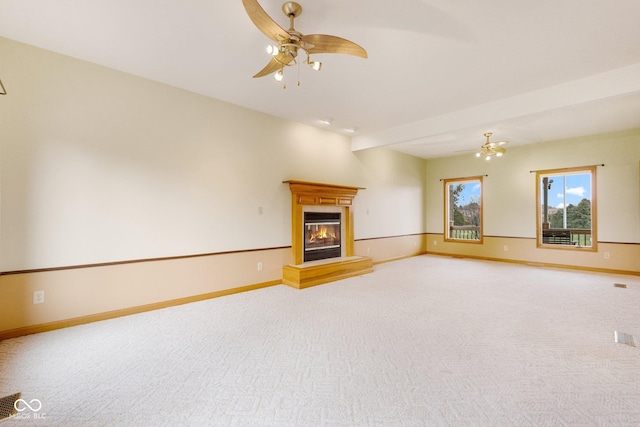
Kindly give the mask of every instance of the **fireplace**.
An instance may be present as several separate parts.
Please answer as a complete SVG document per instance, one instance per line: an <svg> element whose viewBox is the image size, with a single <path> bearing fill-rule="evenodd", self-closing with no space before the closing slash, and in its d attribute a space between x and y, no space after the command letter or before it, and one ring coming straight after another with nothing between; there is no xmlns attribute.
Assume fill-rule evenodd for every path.
<svg viewBox="0 0 640 427"><path fill-rule="evenodd" d="M373 260L369 257L354 255L353 200L360 188L337 185L288 180L283 182L288 183L291 191L292 263L283 267L283 283L299 289L373 272Z"/></svg>
<svg viewBox="0 0 640 427"><path fill-rule="evenodd" d="M337 212L304 212L304 256L303 258L304 262L330 258L340 257L342 253L341 244L341 213Z"/></svg>

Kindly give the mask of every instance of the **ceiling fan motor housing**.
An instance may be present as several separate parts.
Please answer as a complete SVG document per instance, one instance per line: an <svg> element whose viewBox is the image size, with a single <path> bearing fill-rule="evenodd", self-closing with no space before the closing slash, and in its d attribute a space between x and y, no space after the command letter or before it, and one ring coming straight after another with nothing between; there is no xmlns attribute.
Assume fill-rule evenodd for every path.
<svg viewBox="0 0 640 427"><path fill-rule="evenodd" d="M299 4L295 2L287 2L283 4L282 9L283 13L288 17L292 17L294 18L299 16L302 12L302 6Z"/></svg>

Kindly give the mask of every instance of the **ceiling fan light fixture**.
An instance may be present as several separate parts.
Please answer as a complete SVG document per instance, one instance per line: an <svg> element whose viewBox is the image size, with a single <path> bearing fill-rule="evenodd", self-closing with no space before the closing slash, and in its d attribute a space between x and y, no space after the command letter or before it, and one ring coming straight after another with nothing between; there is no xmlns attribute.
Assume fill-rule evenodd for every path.
<svg viewBox="0 0 640 427"><path fill-rule="evenodd" d="M284 76L284 73L282 69L280 70L278 70L274 75L275 80L279 82L283 80Z"/></svg>
<svg viewBox="0 0 640 427"><path fill-rule="evenodd" d="M476 158L483 157L488 161L494 156L497 157L502 157L503 154L506 153L506 149L501 146L508 143L508 141L490 142L490 137L492 136L492 132L487 132L483 134L486 138L486 142L480 147L480 151L476 153Z"/></svg>
<svg viewBox="0 0 640 427"><path fill-rule="evenodd" d="M294 21L302 12L302 6L295 2L285 2L282 7L282 11L289 21L289 29L283 28L269 16L256 0L242 0L243 5L250 19L263 34L276 43L267 47L267 51L272 57L268 64L252 77L261 77L271 74L286 66L299 65L296 59L301 51L306 53L307 58L306 62L316 71L321 71L322 63L318 61L309 61L309 54L338 53L367 58L368 54L365 49L355 43L337 36L322 34L302 34L294 28ZM282 80L276 76L277 81Z"/></svg>

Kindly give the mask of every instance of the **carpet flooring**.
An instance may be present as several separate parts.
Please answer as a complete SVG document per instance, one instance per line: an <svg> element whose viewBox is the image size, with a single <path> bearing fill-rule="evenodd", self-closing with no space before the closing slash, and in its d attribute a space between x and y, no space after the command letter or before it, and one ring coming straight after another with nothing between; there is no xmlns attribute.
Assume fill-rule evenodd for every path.
<svg viewBox="0 0 640 427"><path fill-rule="evenodd" d="M427 255L376 265L374 273L298 291L283 285L0 342L0 397L20 391L33 410L23 405L17 417L1 422L2 426L491 426L615 426L640 424L640 353L638 347L614 342L615 331L640 337L640 278ZM627 284L627 288L614 287L617 282Z"/></svg>

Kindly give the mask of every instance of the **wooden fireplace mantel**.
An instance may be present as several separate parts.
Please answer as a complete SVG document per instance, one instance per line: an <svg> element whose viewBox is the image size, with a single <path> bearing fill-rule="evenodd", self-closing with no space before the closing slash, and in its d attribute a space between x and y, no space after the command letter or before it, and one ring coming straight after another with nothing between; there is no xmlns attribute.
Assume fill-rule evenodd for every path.
<svg viewBox="0 0 640 427"><path fill-rule="evenodd" d="M292 248L294 265L285 266L283 270L283 281L290 286L302 288L374 271L371 258L354 256L353 202L354 198L363 187L348 186L291 180L283 181L289 185L292 196ZM303 231L305 206L320 206L329 207L334 206L344 212L343 222L345 231L344 238L345 256L338 259L308 263L304 263L304 236Z"/></svg>
<svg viewBox="0 0 640 427"><path fill-rule="evenodd" d="M288 180L282 182L289 184L293 199L293 203L301 205L320 205L351 206L354 198L359 190L366 189L362 187L343 186L331 184L316 183L301 181Z"/></svg>
<svg viewBox="0 0 640 427"><path fill-rule="evenodd" d="M303 263L304 251L304 237L303 232L304 210L303 206L335 206L343 209L345 214L343 219L345 227L346 234L344 238L345 250L345 257L353 256L354 237L353 230L353 214L352 207L354 198L362 187L345 186L292 180L283 181L289 185L292 196L292 247L294 264L298 265Z"/></svg>

